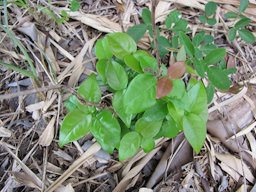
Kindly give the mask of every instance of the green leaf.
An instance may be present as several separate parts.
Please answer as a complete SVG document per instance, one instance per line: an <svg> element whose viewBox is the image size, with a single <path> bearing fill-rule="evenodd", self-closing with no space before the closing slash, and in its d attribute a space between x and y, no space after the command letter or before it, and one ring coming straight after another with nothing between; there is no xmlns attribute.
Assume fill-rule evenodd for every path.
<svg viewBox="0 0 256 192"><path fill-rule="evenodd" d="M177 125L179 128L182 127L181 124L182 126L181 122L182 124L182 119L185 113L184 109L183 109L171 102L170 101L167 105L169 113L169 114L174 120L177 124ZM171 100L174 101L176 100Z"/></svg>
<svg viewBox="0 0 256 192"><path fill-rule="evenodd" d="M124 102L125 112L130 114L134 114L139 113L144 111L148 108L152 106L156 103L156 84L157 80L155 79L157 78L152 75L148 74L139 74L131 81L124 96Z"/></svg>
<svg viewBox="0 0 256 192"><path fill-rule="evenodd" d="M151 18L151 12L148 8L144 8L142 11L142 19L144 23L148 25L152 23Z"/></svg>
<svg viewBox="0 0 256 192"><path fill-rule="evenodd" d="M125 91L117 91L114 95L112 102L113 107L115 111L123 122L124 122L127 127L129 128L131 124L132 114L128 114L125 112L124 103L123 98L124 100L124 95Z"/></svg>
<svg viewBox="0 0 256 192"><path fill-rule="evenodd" d="M123 137L120 143L119 152L119 160L122 161L135 155L137 152L141 144L141 136L136 132L129 132Z"/></svg>
<svg viewBox="0 0 256 192"><path fill-rule="evenodd" d="M82 112L86 114L93 113L95 111L95 107L90 107L81 103L75 95L71 95L64 103L64 105L67 109L69 113L70 112L76 109L81 111Z"/></svg>
<svg viewBox="0 0 256 192"><path fill-rule="evenodd" d="M128 55L124 57L124 61L126 65L135 71L139 73L142 73L143 72L141 68L140 63L133 55Z"/></svg>
<svg viewBox="0 0 256 192"><path fill-rule="evenodd" d="M225 48L219 48L212 50L208 55L207 53L207 57L206 55L204 62L205 60L205 63L209 65L216 64L221 61L221 60L225 58L226 54L226 52Z"/></svg>
<svg viewBox="0 0 256 192"><path fill-rule="evenodd" d="M120 90L125 89L128 83L128 78L127 74L121 64L117 63L117 62L113 60L107 65L106 72L106 76L107 82L112 89L116 90Z"/></svg>
<svg viewBox="0 0 256 192"><path fill-rule="evenodd" d="M188 22L186 20L182 19L180 19L174 26L171 30L175 32L181 31L185 32L188 31Z"/></svg>
<svg viewBox="0 0 256 192"><path fill-rule="evenodd" d="M198 153L199 153L204 144L204 143L206 136L206 125L199 116L191 113L183 117L183 128L185 136L188 141L191 145L197 154Z"/></svg>
<svg viewBox="0 0 256 192"><path fill-rule="evenodd" d="M196 70L196 72L197 72L199 76L204 78L205 76L205 65L203 61L202 63L202 61L195 58L194 60L193 58L193 64Z"/></svg>
<svg viewBox="0 0 256 192"><path fill-rule="evenodd" d="M211 67L210 69L209 67L208 73L208 77L212 84L216 87L222 90L226 90L230 87L231 83L231 80L230 82L229 78L226 73L225 70L217 68L218 67Z"/></svg>
<svg viewBox="0 0 256 192"><path fill-rule="evenodd" d="M238 30L239 35L241 38L242 39L247 43L251 43L251 44L255 42L255 37L252 32L246 29L240 29L242 30Z"/></svg>
<svg viewBox="0 0 256 192"><path fill-rule="evenodd" d="M79 95L85 99L87 101L91 102L96 103L100 102L101 98L101 91L96 79L96 75L94 74L92 74L79 86L78 91Z"/></svg>
<svg viewBox="0 0 256 192"><path fill-rule="evenodd" d="M143 24L137 24L139 25L135 25L129 28L127 32L134 40L136 42L137 42L143 37L147 30L147 25Z"/></svg>
<svg viewBox="0 0 256 192"><path fill-rule="evenodd" d="M204 40L205 36L205 32L204 31L200 31L202 32L197 33L192 40L193 45L196 47L198 47Z"/></svg>
<svg viewBox="0 0 256 192"><path fill-rule="evenodd" d="M172 80L173 85L173 89L172 90L168 95L168 97L172 98L181 99L185 93L186 89L185 91L185 85L183 81L184 80L178 79L174 79L176 80Z"/></svg>
<svg viewBox="0 0 256 192"><path fill-rule="evenodd" d="M186 51L190 57L193 57L194 55L194 47L190 39L184 32L180 32L179 36L180 35L181 42L185 47Z"/></svg>
<svg viewBox="0 0 256 192"><path fill-rule="evenodd" d="M211 25L212 26L216 24L217 22L218 21L214 18L208 18L207 20L207 24Z"/></svg>
<svg viewBox="0 0 256 192"><path fill-rule="evenodd" d="M182 45L177 54L176 61L186 61L186 53L184 45L183 47Z"/></svg>
<svg viewBox="0 0 256 192"><path fill-rule="evenodd" d="M244 28L246 26L251 22L251 19L245 17L241 19L235 24L235 28L238 29Z"/></svg>
<svg viewBox="0 0 256 192"><path fill-rule="evenodd" d="M155 142L153 138L142 138L141 146L146 154L147 153L148 153L153 150L155 146Z"/></svg>
<svg viewBox="0 0 256 192"><path fill-rule="evenodd" d="M203 84L201 83L203 82L198 82L198 83L193 86L193 87L188 90L187 94L190 101L190 112L197 114L199 114L205 110L206 108L207 110L207 95Z"/></svg>
<svg viewBox="0 0 256 192"><path fill-rule="evenodd" d="M96 64L96 69L103 82L104 82L108 81L106 79L106 69L108 64L109 66L110 60L106 59L102 59L104 60L98 60Z"/></svg>
<svg viewBox="0 0 256 192"><path fill-rule="evenodd" d="M162 36L159 36L158 39L158 46L160 57L164 57L169 51L168 48L172 47L171 46L168 39Z"/></svg>
<svg viewBox="0 0 256 192"><path fill-rule="evenodd" d="M150 55L145 51L141 50L136 51L133 55L140 63L140 65L143 71L146 72L156 72L158 71L158 67L156 59Z"/></svg>
<svg viewBox="0 0 256 192"><path fill-rule="evenodd" d="M167 105L165 101L161 100L157 100L156 104L145 111L142 117L142 118L147 120L150 121L150 120L153 121L163 120L168 113Z"/></svg>
<svg viewBox="0 0 256 192"><path fill-rule="evenodd" d="M238 14L233 12L226 12L228 13L224 14L224 17L228 19L231 18L237 18L238 16Z"/></svg>
<svg viewBox="0 0 256 192"><path fill-rule="evenodd" d="M206 88L207 98L208 104L211 103L212 100L214 96L214 92L215 90L214 86L210 83Z"/></svg>
<svg viewBox="0 0 256 192"><path fill-rule="evenodd" d="M214 43L214 37L211 35L205 35L204 38L204 43L207 44Z"/></svg>
<svg viewBox="0 0 256 192"><path fill-rule="evenodd" d="M237 29L235 28L231 28L228 32L228 39L232 42L236 37Z"/></svg>
<svg viewBox="0 0 256 192"><path fill-rule="evenodd" d="M109 46L110 50L113 54L115 56L118 58L123 59L123 57L130 54L135 52L137 49L136 43L128 34L119 32L115 32L117 33L113 33L109 34L105 37Z"/></svg>
<svg viewBox="0 0 256 192"><path fill-rule="evenodd" d="M156 138L165 137L169 138L173 138L177 136L178 135L180 131L183 131L180 128L171 116L168 116L168 120L163 122L163 124L159 132L156 136Z"/></svg>
<svg viewBox="0 0 256 192"><path fill-rule="evenodd" d="M241 13L245 11L245 10L248 6L249 4L249 0L240 0L239 12Z"/></svg>
<svg viewBox="0 0 256 192"><path fill-rule="evenodd" d="M105 38L101 39L100 39L96 42L95 49L95 53L97 58L100 59L107 59L112 57L113 55L109 48L109 47Z"/></svg>
<svg viewBox="0 0 256 192"><path fill-rule="evenodd" d="M176 23L181 19L181 15L179 11L175 10L176 11L173 11L170 13L166 19L165 23L167 28L169 28L173 27L175 23Z"/></svg>
<svg viewBox="0 0 256 192"><path fill-rule="evenodd" d="M215 14L217 9L217 4L214 2L208 2L205 6L205 14L207 17L211 16Z"/></svg>
<svg viewBox="0 0 256 192"><path fill-rule="evenodd" d="M113 150L117 147L119 146L120 142L121 129L119 124L118 121L109 110L103 110L97 115L95 121L94 119L93 125L91 129L91 131L93 135L100 144L105 151L109 153L113 153Z"/></svg>
<svg viewBox="0 0 256 192"><path fill-rule="evenodd" d="M70 10L74 12L79 10L80 6L80 3L76 0L70 0L71 6L70 5Z"/></svg>
<svg viewBox="0 0 256 192"><path fill-rule="evenodd" d="M199 17L200 23L201 21L204 25L207 21L207 17L204 15L200 15Z"/></svg>
<svg viewBox="0 0 256 192"><path fill-rule="evenodd" d="M154 121L156 120L150 120L142 118L138 119L135 125L135 130L143 136L143 137L148 138L152 138L159 132L162 125L162 120Z"/></svg>
<svg viewBox="0 0 256 192"><path fill-rule="evenodd" d="M83 137L88 133L91 126L92 121L92 117L90 114L86 114L77 109L76 109L67 114L63 121L60 129L59 140L59 146L62 147L66 144L79 139Z"/></svg>

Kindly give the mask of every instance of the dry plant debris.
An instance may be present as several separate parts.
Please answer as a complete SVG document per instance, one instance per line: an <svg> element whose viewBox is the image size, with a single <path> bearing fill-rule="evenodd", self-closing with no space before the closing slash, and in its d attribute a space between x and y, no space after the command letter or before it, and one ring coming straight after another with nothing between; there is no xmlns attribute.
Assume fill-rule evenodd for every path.
<svg viewBox="0 0 256 192"><path fill-rule="evenodd" d="M61 149L57 144L59 127L66 112L63 105L64 101L89 74L94 73L96 60L94 50L95 40L107 33L125 31L131 26L140 23L140 12L145 7L152 7L149 0L94 0L79 1L81 5L79 10L74 12L68 12L69 19L59 23L51 14L56 16L61 15L71 1L43 1L28 0L26 5L22 5L26 1L16 0L16 4L8 2L6 10L1 2L1 23L7 22L8 28L13 32L13 38L1 28L0 33L0 61L6 63L12 63L24 71L18 72L0 64L0 187L2 192L11 191L63 191L67 192L78 191L137 191L144 192L153 191L255 191L256 147L255 131L256 119L256 44L249 45L239 40L231 44L227 39L227 28L233 25L233 21L229 22L222 18L226 12L236 10L239 4L239 0L214 1L219 3L216 16L217 23L214 29L201 24L197 17L203 12L207 0L159 0L156 9L155 18L160 27L168 14L173 10L180 10L192 29L192 36L201 29L215 36L215 42L228 50L228 65L237 68L238 72L232 78L234 85L232 92L216 92L213 103L209 107L208 135L204 147L200 154L195 155L182 134L172 140L164 139L159 140L154 150L147 154L142 151L132 158L122 163L118 162L116 154L110 155L103 151L90 135ZM244 14L253 21L249 27L256 36L256 2L251 0ZM149 49L150 45L149 37L145 36L139 43L139 47L143 49ZM28 63L34 63L36 78L32 80L33 74L24 73L29 67ZM170 55L166 62L174 63Z"/></svg>

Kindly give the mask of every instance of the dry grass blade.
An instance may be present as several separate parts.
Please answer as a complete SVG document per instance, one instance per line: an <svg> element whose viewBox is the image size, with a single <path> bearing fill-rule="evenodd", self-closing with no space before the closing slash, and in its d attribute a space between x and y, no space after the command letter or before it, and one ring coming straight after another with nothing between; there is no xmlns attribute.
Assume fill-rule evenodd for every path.
<svg viewBox="0 0 256 192"><path fill-rule="evenodd" d="M50 121L40 137L39 138L39 144L43 146L49 146L51 143L54 137L54 126L56 119L55 115Z"/></svg>
<svg viewBox="0 0 256 192"><path fill-rule="evenodd" d="M72 19L77 20L83 23L84 24L94 28L98 30L99 31L108 33L115 32L121 32L122 30L121 26L118 24L114 22L113 22L105 17L91 14L85 14L81 12L69 12L69 15Z"/></svg>
<svg viewBox="0 0 256 192"><path fill-rule="evenodd" d="M37 187L41 189L43 185L42 181L33 173L35 172L33 172L18 158L8 147L4 142L0 142L0 146L1 144L5 150L14 158L21 167L26 173L27 174L32 178L30 179L34 182L33 183L37 185Z"/></svg>
<svg viewBox="0 0 256 192"><path fill-rule="evenodd" d="M100 145L97 143L95 143L83 154L69 166L69 167L56 181L51 184L47 190L47 192L52 192L58 188L70 175L78 169L81 165L87 161L87 159L96 153L101 149Z"/></svg>

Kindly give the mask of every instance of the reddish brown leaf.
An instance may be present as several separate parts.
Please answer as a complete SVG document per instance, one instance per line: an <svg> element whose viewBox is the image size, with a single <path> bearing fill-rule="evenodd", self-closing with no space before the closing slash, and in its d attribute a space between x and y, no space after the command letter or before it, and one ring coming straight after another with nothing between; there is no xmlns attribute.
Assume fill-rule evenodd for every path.
<svg viewBox="0 0 256 192"><path fill-rule="evenodd" d="M177 62L169 66L168 70L168 74L169 78L174 79L176 79L182 77L183 75L186 71L186 66L184 61L180 61L178 62Z"/></svg>
<svg viewBox="0 0 256 192"><path fill-rule="evenodd" d="M172 82L168 77L163 77L159 79L158 78L157 85L157 99L159 99L169 94L173 87Z"/></svg>

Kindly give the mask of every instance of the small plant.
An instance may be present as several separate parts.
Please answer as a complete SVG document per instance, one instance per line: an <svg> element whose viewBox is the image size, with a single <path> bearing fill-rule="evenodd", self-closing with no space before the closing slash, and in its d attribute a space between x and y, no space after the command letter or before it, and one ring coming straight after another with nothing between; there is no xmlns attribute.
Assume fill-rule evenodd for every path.
<svg viewBox="0 0 256 192"><path fill-rule="evenodd" d="M214 17L216 13L217 8L217 4L214 2L208 2L205 6L205 13L204 15L200 15L199 18L200 21L205 24L206 23L210 25L215 25L217 21L216 20Z"/></svg>
<svg viewBox="0 0 256 192"><path fill-rule="evenodd" d="M171 37L171 41L157 33L157 38L161 48L162 57L172 50L176 62L168 66L158 63L155 57L143 50L138 50L136 44L147 31L153 38L151 14L148 9L144 9L142 13L144 24L136 25L129 29L127 33L112 33L97 41L95 51L97 59L96 68L98 75L92 74L78 87L77 94L70 97L64 104L69 112L63 121L60 129L59 144L62 148L66 144L84 137L87 133L91 133L101 145L104 150L110 153L117 149L119 153L119 159L124 160L134 155L141 148L147 153L155 147L155 140L161 137L175 138L182 130L196 153L198 154L204 143L206 135L206 124L208 116L208 104L212 100L215 88L222 90L228 90L231 84L228 75L235 72L235 69L226 69L225 57L226 53L225 48L219 48L213 43L214 38L204 32L197 33L192 40L186 33L190 31L186 20L182 19L180 12L174 11L168 16L165 24ZM102 97L101 85L107 86L107 96ZM207 79L209 83L206 87L202 82L201 79ZM185 75L190 78L185 83L181 78ZM163 37L164 41L159 41Z"/></svg>
<svg viewBox="0 0 256 192"><path fill-rule="evenodd" d="M252 32L245 28L250 24L251 20L251 19L248 18L243 16L242 13L245 11L249 4L249 0L240 0L239 12L237 13L233 12L229 12L225 14L225 17L228 19L235 19L239 18L239 20L235 23L234 27L229 30L228 35L228 39L233 42L237 35L238 34L242 40L243 40L247 43L251 43L251 44L255 42L255 37Z"/></svg>

